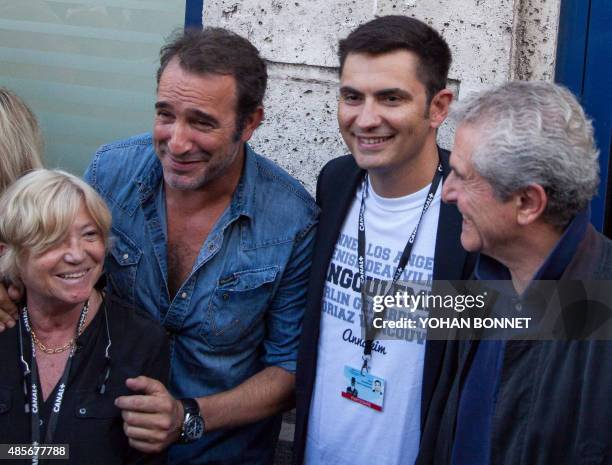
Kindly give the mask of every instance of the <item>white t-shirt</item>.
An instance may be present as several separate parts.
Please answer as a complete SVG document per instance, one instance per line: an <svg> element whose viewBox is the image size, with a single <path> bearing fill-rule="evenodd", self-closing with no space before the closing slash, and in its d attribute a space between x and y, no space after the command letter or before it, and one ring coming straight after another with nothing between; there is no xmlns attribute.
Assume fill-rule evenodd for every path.
<svg viewBox="0 0 612 465"><path fill-rule="evenodd" d="M383 330L374 344L370 374L386 380L383 411L377 411L342 397L341 392L347 390L347 381L344 371L346 365L360 370L363 356L359 278L357 263L357 235L361 188L357 191L337 242L328 271L322 304L317 370L308 426L305 460L306 465L412 465L417 457L420 435L420 405L426 334L422 330ZM405 197L389 199L378 196L369 184L365 210L366 248L366 277L391 282L408 238L418 222L430 186ZM441 188L438 187L434 200L425 214L414 244L410 259L400 280L431 282L440 204Z"/></svg>

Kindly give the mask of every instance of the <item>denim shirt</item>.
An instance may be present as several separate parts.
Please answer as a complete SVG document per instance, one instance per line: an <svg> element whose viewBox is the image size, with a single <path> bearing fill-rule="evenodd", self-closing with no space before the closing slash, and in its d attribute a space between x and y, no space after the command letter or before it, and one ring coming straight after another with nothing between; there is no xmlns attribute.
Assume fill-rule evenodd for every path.
<svg viewBox="0 0 612 465"><path fill-rule="evenodd" d="M209 234L201 248L192 270L171 301L167 285L168 277L165 202L162 167L156 156L150 135L143 135L100 147L84 177L105 199L112 213L112 248L105 265L108 276L108 290L128 303L146 309L162 323L171 337L171 361L170 390L176 398L204 396L229 390L268 366L277 366L294 373L318 210L315 202L300 184L281 169L246 146L243 173L230 203ZM173 446L168 463L269 463L281 423L278 416L239 428L205 433L202 439L190 445Z"/></svg>

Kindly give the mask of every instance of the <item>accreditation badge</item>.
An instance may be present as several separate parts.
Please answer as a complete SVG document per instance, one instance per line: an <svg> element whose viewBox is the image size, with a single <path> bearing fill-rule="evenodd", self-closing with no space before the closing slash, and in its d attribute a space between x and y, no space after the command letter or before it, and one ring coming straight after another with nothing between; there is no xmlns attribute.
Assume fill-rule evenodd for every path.
<svg viewBox="0 0 612 465"><path fill-rule="evenodd" d="M347 399L378 411L383 411L384 392L386 383L384 379L372 375L359 369L345 366L344 371L345 386L341 392L341 396Z"/></svg>

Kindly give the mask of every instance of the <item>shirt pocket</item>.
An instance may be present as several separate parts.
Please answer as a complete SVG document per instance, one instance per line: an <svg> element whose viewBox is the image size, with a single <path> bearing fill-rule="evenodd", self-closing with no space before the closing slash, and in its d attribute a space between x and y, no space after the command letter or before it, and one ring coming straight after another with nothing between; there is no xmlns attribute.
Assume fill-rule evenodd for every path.
<svg viewBox="0 0 612 465"><path fill-rule="evenodd" d="M29 435L20 438L18 433L15 430L15 425L11 424L14 422L14 412L11 412L13 400L12 389L4 386L0 386L0 438L2 443L28 443Z"/></svg>
<svg viewBox="0 0 612 465"><path fill-rule="evenodd" d="M10 412L12 405L12 389L7 387L0 386L0 415L8 414Z"/></svg>
<svg viewBox="0 0 612 465"><path fill-rule="evenodd" d="M0 442L7 444L27 444L30 440L30 429L29 416L25 418L23 394L18 395L18 392L22 390L21 383L16 384L15 388L4 386L0 386ZM30 465L32 460L20 459L15 458L8 461L0 460L0 464L25 465ZM3 382L8 380L2 379Z"/></svg>
<svg viewBox="0 0 612 465"><path fill-rule="evenodd" d="M138 264L142 256L142 252L132 240L125 234L116 228L112 228L112 239L110 255L106 262L106 268L109 285L113 294L123 299L123 301L133 305L135 304L135 287Z"/></svg>
<svg viewBox="0 0 612 465"><path fill-rule="evenodd" d="M278 265L250 270L246 270L229 274L220 279L214 291L200 331L202 338L211 348L228 352L239 351L241 347L263 339L265 332L263 320L266 310L272 299L275 281L279 271Z"/></svg>
<svg viewBox="0 0 612 465"><path fill-rule="evenodd" d="M123 393L115 393L108 391L103 395L96 391L75 391L76 402L73 413L75 421L70 444L79 444L79 447L70 448L70 456L74 463L102 464L117 463L122 463L129 446L126 437L123 432L123 423L121 415L121 410L114 405L115 398ZM76 455L73 460L73 453Z"/></svg>

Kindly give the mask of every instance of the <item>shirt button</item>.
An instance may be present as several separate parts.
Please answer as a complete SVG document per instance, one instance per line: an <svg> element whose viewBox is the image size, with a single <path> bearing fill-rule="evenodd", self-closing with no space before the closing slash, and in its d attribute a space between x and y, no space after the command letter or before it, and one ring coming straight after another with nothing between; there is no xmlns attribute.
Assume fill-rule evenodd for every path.
<svg viewBox="0 0 612 465"><path fill-rule="evenodd" d="M79 414L84 415L85 415L87 411L86 408L80 408L79 410Z"/></svg>
<svg viewBox="0 0 612 465"><path fill-rule="evenodd" d="M213 245L212 243L208 245L208 249L209 251L213 251L215 248L214 243Z"/></svg>
<svg viewBox="0 0 612 465"><path fill-rule="evenodd" d="M523 308L521 303L519 302L515 304L515 310L519 312L522 311L522 307Z"/></svg>
<svg viewBox="0 0 612 465"><path fill-rule="evenodd" d="M129 254L125 253L125 255L124 253L122 257L125 261L126 260L129 258Z"/></svg>
<svg viewBox="0 0 612 465"><path fill-rule="evenodd" d="M186 292L182 292L181 294L181 298L184 299L188 298L187 297L187 293Z"/></svg>
<svg viewBox="0 0 612 465"><path fill-rule="evenodd" d="M228 293L224 293L222 297L223 297L223 300L227 301L229 299L229 295Z"/></svg>

